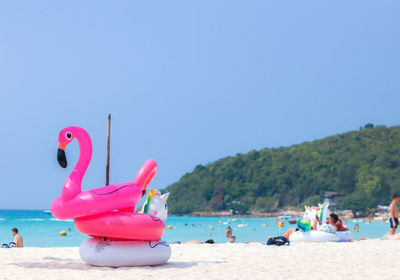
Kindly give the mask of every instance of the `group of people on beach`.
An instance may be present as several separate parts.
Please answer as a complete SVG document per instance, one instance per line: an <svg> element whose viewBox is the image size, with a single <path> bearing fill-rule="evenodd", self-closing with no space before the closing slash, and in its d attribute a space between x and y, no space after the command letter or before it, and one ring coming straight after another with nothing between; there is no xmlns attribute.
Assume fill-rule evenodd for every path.
<svg viewBox="0 0 400 280"><path fill-rule="evenodd" d="M313 221L311 230L313 230L330 233L335 233L339 231L348 231L348 228L344 227L341 219L335 213L331 213L328 218L326 224L323 224L319 217L317 215ZM400 240L400 233L396 234L396 231L399 224L399 211L398 204L400 199L398 194L394 194L392 201L389 207L390 213L390 233L388 239L396 239ZM17 228L13 228L11 231L14 238L14 242L15 247L22 248L23 246L23 238L19 234ZM228 243L233 243L237 240L233 233L232 227L228 226L225 232L225 238L229 239ZM299 230L299 228L290 228L280 237L287 241L288 241L291 234ZM195 240L184 242L175 242L182 244L198 244L205 243L214 244L214 240L210 239L204 242ZM353 231L358 231L358 223L357 226L357 230L353 229Z"/></svg>
<svg viewBox="0 0 400 280"><path fill-rule="evenodd" d="M339 219L338 215L334 213L331 213L328 218L326 224L323 224L319 217L317 216L314 218L313 223L311 230L315 230L328 233L335 233L339 231L348 231L348 228L344 227L341 219ZM398 204L400 199L398 194L394 194L392 201L389 207L390 213L390 232L389 239L400 239L400 233L396 235L395 233L397 228L399 224L399 213ZM299 228L291 228L281 236L284 241L288 241L291 234L299 230ZM358 223L355 230L352 231L358 231Z"/></svg>

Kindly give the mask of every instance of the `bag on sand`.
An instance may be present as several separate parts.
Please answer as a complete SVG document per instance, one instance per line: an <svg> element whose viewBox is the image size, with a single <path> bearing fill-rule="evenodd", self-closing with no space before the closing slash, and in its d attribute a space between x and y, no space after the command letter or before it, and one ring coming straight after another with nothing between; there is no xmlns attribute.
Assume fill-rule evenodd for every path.
<svg viewBox="0 0 400 280"><path fill-rule="evenodd" d="M4 244L3 243L2 248L12 248L16 246L17 245L13 242L8 243L10 244Z"/></svg>
<svg viewBox="0 0 400 280"><path fill-rule="evenodd" d="M290 245L290 243L286 238L282 236L277 236L279 237L272 237L268 239L266 244L269 245L274 245L279 246L286 245Z"/></svg>

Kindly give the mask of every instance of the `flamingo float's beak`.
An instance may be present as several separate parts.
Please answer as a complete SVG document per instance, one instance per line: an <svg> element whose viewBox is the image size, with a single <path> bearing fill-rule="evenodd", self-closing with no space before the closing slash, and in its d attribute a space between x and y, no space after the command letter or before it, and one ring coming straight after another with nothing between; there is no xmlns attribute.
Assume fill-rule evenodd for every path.
<svg viewBox="0 0 400 280"><path fill-rule="evenodd" d="M62 168L66 168L67 166L67 162L65 152L66 142L60 142L58 145L58 147L57 160L59 164Z"/></svg>

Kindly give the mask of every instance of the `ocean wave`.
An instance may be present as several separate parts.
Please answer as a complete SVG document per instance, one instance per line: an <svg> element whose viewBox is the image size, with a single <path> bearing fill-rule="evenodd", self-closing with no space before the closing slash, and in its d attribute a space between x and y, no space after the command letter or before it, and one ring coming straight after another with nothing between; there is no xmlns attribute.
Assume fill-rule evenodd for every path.
<svg viewBox="0 0 400 280"><path fill-rule="evenodd" d="M73 219L61 220L54 218L50 218L51 221L66 222L73 222L74 220Z"/></svg>
<svg viewBox="0 0 400 280"><path fill-rule="evenodd" d="M35 218L32 218L28 219L20 219L23 221L43 221L46 219Z"/></svg>

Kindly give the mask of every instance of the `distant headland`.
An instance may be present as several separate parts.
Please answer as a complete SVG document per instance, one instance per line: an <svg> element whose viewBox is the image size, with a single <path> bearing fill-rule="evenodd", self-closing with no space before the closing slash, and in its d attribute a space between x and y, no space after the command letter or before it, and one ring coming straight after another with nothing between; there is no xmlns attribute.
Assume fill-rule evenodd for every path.
<svg viewBox="0 0 400 280"><path fill-rule="evenodd" d="M277 148L266 148L258 151L254 150L247 153L226 157L205 165L197 165L192 172L186 174L177 182L167 187L171 194L169 204L171 214L182 215L186 214L197 215L225 215L242 214L254 216L273 215L283 209L292 208L296 211L301 211L302 204L314 205L329 197L332 209L349 209L355 217L373 216L379 204L384 205L388 203L393 192L400 192L400 126L387 127L368 124L356 131L352 131L301 144Z"/></svg>

